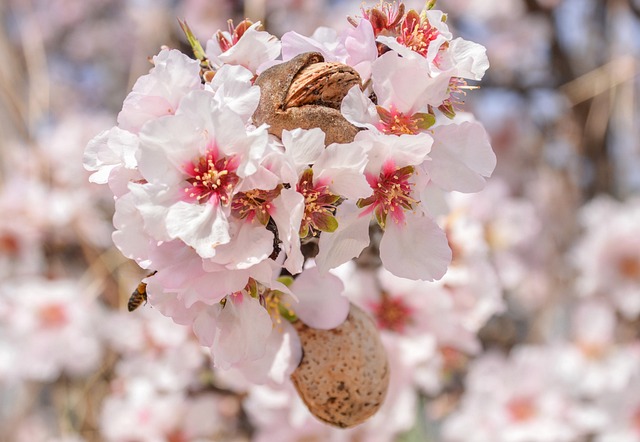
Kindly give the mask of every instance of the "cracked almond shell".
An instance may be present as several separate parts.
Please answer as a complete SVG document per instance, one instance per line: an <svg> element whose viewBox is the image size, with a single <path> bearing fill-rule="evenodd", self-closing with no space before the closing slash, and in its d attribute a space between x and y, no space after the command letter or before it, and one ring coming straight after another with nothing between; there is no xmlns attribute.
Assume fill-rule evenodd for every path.
<svg viewBox="0 0 640 442"><path fill-rule="evenodd" d="M260 87L260 102L252 118L256 126L265 123L269 125L269 133L281 138L282 130L321 128L325 133L325 144L352 142L359 129L344 118L339 109L342 100L350 88L361 82L358 73L345 64L325 62L321 54L313 52L300 54L288 61L274 66L266 70L257 77L255 84Z"/></svg>

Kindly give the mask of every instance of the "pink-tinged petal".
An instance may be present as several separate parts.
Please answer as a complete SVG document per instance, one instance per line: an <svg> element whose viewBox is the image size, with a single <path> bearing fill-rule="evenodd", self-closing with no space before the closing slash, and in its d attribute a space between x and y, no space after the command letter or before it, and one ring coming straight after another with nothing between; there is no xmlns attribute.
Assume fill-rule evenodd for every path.
<svg viewBox="0 0 640 442"><path fill-rule="evenodd" d="M282 133L282 142L284 146L286 154L290 157L293 162L298 173L307 168L316 161L323 151L325 146L325 134L320 128L314 128L310 130L296 129L291 131L285 130Z"/></svg>
<svg viewBox="0 0 640 442"><path fill-rule="evenodd" d="M149 304L165 316L170 317L175 323L187 326L191 325L198 314L203 309L200 305L191 307L187 307L177 298L176 293L165 291L164 287L156 280L149 278L146 287Z"/></svg>
<svg viewBox="0 0 640 442"><path fill-rule="evenodd" d="M291 286L291 291L298 297L299 303L292 303L292 307L297 317L310 327L318 329L332 329L343 323L349 312L349 300L343 296L344 286L341 280L336 276L330 273L320 273L316 266L305 270L297 277Z"/></svg>
<svg viewBox="0 0 640 442"><path fill-rule="evenodd" d="M172 239L179 238L188 245L194 248L201 257L208 258L215 256L215 247L229 242L230 238L228 222L224 212L212 204L192 204L185 202L179 202L170 207L166 217L166 224L167 232Z"/></svg>
<svg viewBox="0 0 640 442"><path fill-rule="evenodd" d="M405 46L397 41L396 37L379 35L375 40L385 45L402 56L403 58L410 59L420 59L424 60L424 58L419 54L406 46ZM426 66L426 60L425 63Z"/></svg>
<svg viewBox="0 0 640 442"><path fill-rule="evenodd" d="M95 171L89 178L90 182L103 184L107 182L113 170L122 168L133 169L137 167L137 163L135 155L138 149L139 141L138 137L132 133L121 129L116 126L111 129L100 133L89 142L84 152L83 161L85 169Z"/></svg>
<svg viewBox="0 0 640 442"><path fill-rule="evenodd" d="M488 135L480 122L464 122L460 124L449 124L433 128L435 141L430 154L432 161L425 164L425 168L433 182L444 190L451 191L458 191L468 193L477 192L484 188L485 178L490 176L496 165L496 157L491 147Z"/></svg>
<svg viewBox="0 0 640 442"><path fill-rule="evenodd" d="M115 202L115 211L113 220L116 230L112 236L114 243L124 256L130 259L134 259L142 268L149 268L151 264L149 257L149 248L156 242L143 231L143 222L139 212L135 206L132 194L125 194Z"/></svg>
<svg viewBox="0 0 640 442"><path fill-rule="evenodd" d="M426 57L430 64L437 64L437 59L442 45L451 40L453 35L449 30L444 12L433 9L426 12L427 19L432 26L437 29L437 35L435 40L431 41L429 45Z"/></svg>
<svg viewBox="0 0 640 442"><path fill-rule="evenodd" d="M158 55L154 56L153 61L154 65L149 74L139 78L134 85L132 91L124 101L122 110L117 117L119 127L137 134L146 122L165 115L170 115L175 113L181 99L190 91L200 89L201 85L199 73L200 69L199 62L188 57L184 54L177 50L162 50Z"/></svg>
<svg viewBox="0 0 640 442"><path fill-rule="evenodd" d="M384 267L396 276L417 280L430 281L440 279L446 272L452 258L452 253L449 247L446 235L433 219L420 213L406 212L404 223L388 222L380 244L380 256Z"/></svg>
<svg viewBox="0 0 640 442"><path fill-rule="evenodd" d="M429 75L429 71L422 60L403 58L395 52L389 51L374 62L372 69L372 77L375 91L378 98L378 105L388 109L393 108L399 112L410 115L426 111L428 105L438 106L449 97L449 76L442 74L434 78Z"/></svg>
<svg viewBox="0 0 640 442"><path fill-rule="evenodd" d="M261 22L256 22L247 29L237 43L221 54L218 42L212 39L207 42L206 49L207 57L220 67L222 64L241 65L255 73L262 64L275 59L280 55L281 43L276 37L264 31L259 31L257 28L261 26Z"/></svg>
<svg viewBox="0 0 640 442"><path fill-rule="evenodd" d="M369 146L367 142L354 142L346 144L333 144L327 147L318 158L313 167L315 180L317 182L326 182L331 192L350 199L356 199L368 196L372 191L363 173L367 161L366 151Z"/></svg>
<svg viewBox="0 0 640 442"><path fill-rule="evenodd" d="M217 247L213 259L215 262L223 265L228 269L247 269L268 258L272 252L273 246L273 233L268 230L259 223L249 223L241 221L233 224L231 238L227 244L223 244Z"/></svg>
<svg viewBox="0 0 640 442"><path fill-rule="evenodd" d="M140 145L138 167L145 180L151 183L160 182L171 185L177 185L184 179L183 168L185 163L189 162L199 155L199 148L206 143L203 133L198 128L194 121L184 115L174 115L151 121L144 126L140 133Z"/></svg>
<svg viewBox="0 0 640 442"><path fill-rule="evenodd" d="M216 304L216 305L205 307L207 308L202 308L194 318L193 321L192 329L200 344L207 347L212 347L214 343L216 332L216 320L222 309L222 304Z"/></svg>
<svg viewBox="0 0 640 442"><path fill-rule="evenodd" d="M151 121L166 116L175 114L176 106L171 103L165 98L156 96L148 96L134 91L127 96L123 104L123 108L118 117L119 124L123 129L138 133L147 121Z"/></svg>
<svg viewBox="0 0 640 442"><path fill-rule="evenodd" d="M376 126L380 120L374 103L367 97L364 94L358 86L353 86L349 91L341 103L341 113L349 122L356 126L372 130L376 130Z"/></svg>
<svg viewBox="0 0 640 442"><path fill-rule="evenodd" d="M345 202L339 206L336 213L336 217L338 221L338 228L332 233L321 233L319 243L319 252L315 259L319 270L325 272L342 264L360 255L363 249L369 245L369 216L359 216L361 212L353 203Z"/></svg>
<svg viewBox="0 0 640 442"><path fill-rule="evenodd" d="M267 148L269 138L266 124L251 130L246 130L244 124L240 118L231 112L218 112L214 117L216 131L215 138L218 148L227 155L238 155L241 161L237 168L237 175L243 178L251 175L256 172Z"/></svg>
<svg viewBox="0 0 640 442"><path fill-rule="evenodd" d="M349 66L353 66L358 71L364 83L370 77L371 71L371 63L377 58L378 54L375 38L372 25L368 20L361 20L356 28L349 27L345 32L344 39L344 46L348 54L346 62Z"/></svg>
<svg viewBox="0 0 640 442"><path fill-rule="evenodd" d="M326 27L319 27L311 37L306 37L293 31L285 33L282 38L282 56L285 61L305 52L320 52L327 63L335 61L342 62L346 60L347 54L346 50L340 42L336 30Z"/></svg>
<svg viewBox="0 0 640 442"><path fill-rule="evenodd" d="M265 355L261 358L254 361L248 361L242 364L235 366L244 376L249 381L256 384L263 384L274 382L281 385L291 374L300 363L302 356L302 347L297 333L291 324L286 321L283 321L275 326L268 338L266 344Z"/></svg>
<svg viewBox="0 0 640 442"><path fill-rule="evenodd" d="M176 192L168 186L161 184L146 184L130 183L129 188L130 192L133 196L135 205L144 223L144 231L150 236L159 241L167 241L172 239L166 229L166 217L170 207L179 201L180 195L176 195Z"/></svg>
<svg viewBox="0 0 640 442"><path fill-rule="evenodd" d="M247 295L237 294L228 297L224 307L220 311L216 320L216 332L212 348L213 361L215 366L224 369L241 364L247 361L256 360L264 356L267 340L272 331L272 320L268 313L260 304L258 300Z"/></svg>
<svg viewBox="0 0 640 442"><path fill-rule="evenodd" d="M218 103L221 108L225 107L237 114L247 122L258 106L260 95L260 88L252 85L251 81L254 75L251 71L241 66L227 65L223 65L216 73L209 86L211 90L215 93L214 100Z"/></svg>
<svg viewBox="0 0 640 442"><path fill-rule="evenodd" d="M420 165L427 159L433 143L433 139L428 133L422 133L414 135L389 135L378 132L370 131L361 131L356 136L355 140L359 142L362 141L371 143L371 146L367 152L368 162L364 172L376 176L377 176L385 165L392 164L396 169L411 165Z"/></svg>
<svg viewBox="0 0 640 442"><path fill-rule="evenodd" d="M304 211L304 197L294 189L283 189L279 197L273 200L272 207L270 214L277 226L279 239L282 241L281 248L287 257L284 263L285 268L292 274L300 273L304 262L304 258L300 250L300 244L299 231Z"/></svg>
<svg viewBox="0 0 640 442"><path fill-rule="evenodd" d="M112 172L110 175L107 183L109 188L112 192L116 200L129 192L129 184L138 181L142 179L140 172L136 169L120 169L116 172Z"/></svg>

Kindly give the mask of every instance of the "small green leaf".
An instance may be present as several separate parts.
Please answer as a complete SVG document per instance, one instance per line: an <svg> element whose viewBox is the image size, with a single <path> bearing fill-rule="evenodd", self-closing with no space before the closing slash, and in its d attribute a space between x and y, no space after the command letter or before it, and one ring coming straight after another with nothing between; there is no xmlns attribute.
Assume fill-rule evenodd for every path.
<svg viewBox="0 0 640 442"><path fill-rule="evenodd" d="M431 10L432 9L436 6L437 0L427 0L425 5L425 9L427 10Z"/></svg>
<svg viewBox="0 0 640 442"><path fill-rule="evenodd" d="M186 22L178 19L179 24L187 39L193 51L195 58L202 62L202 61L206 60L206 55L204 50L201 44L195 36L190 28Z"/></svg>

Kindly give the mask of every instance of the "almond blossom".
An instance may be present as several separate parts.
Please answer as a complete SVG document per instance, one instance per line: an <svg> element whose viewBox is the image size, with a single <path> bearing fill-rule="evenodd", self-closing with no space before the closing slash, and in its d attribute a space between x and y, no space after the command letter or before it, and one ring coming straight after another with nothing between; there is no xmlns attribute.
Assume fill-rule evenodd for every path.
<svg viewBox="0 0 640 442"><path fill-rule="evenodd" d="M60 280L48 281L40 278L5 281L0 287L0 316L2 320L2 333L8 337L11 349L13 372L22 378L36 380L54 380L63 373L73 377L83 375L96 369L101 360L103 350L100 337L93 324L101 313L101 308L89 295L78 299L78 293L82 293L83 287L73 280Z"/></svg>
<svg viewBox="0 0 640 442"><path fill-rule="evenodd" d="M572 261L579 273L578 286L578 294L582 296L592 296L597 295L606 296L624 317L631 319L640 315L640 240L637 234L637 223L640 218L640 205L636 199L625 205L619 203L608 197L601 196L582 208L580 220L586 232L571 252Z"/></svg>
<svg viewBox="0 0 640 442"><path fill-rule="evenodd" d="M84 161L94 183L108 183L116 199L113 241L123 254L154 274L144 278L150 304L173 321L192 328L199 343L210 350L214 367L238 371L254 383L283 382L300 361L303 349L291 323L298 319L311 327L329 329L341 325L350 309L339 280L327 271L359 256L368 245L378 248L383 266L397 276L425 281L443 278L453 255L433 205L437 191L479 191L495 165L488 139L477 121L444 123L439 119L453 116L452 93L459 91L457 78L479 79L485 67L475 48L452 42L442 14L434 11L422 14L402 8L382 27L373 18L379 9L363 11L364 17L349 20L352 26L341 33L322 27L309 38L293 32L283 35L282 42L248 19L214 34L204 49L185 22L179 22L197 60L166 48L153 58L153 69L138 80L123 105L115 127L98 135L86 148ZM342 102L330 97L326 104L334 107L332 118L343 118L362 129L354 138L325 146L326 132L320 127L291 128L274 131L273 124L257 124L256 109L264 104L266 84L255 81L270 67L310 51L318 51L325 61L349 66L352 85L360 73L361 87L353 87ZM283 103L264 112L284 112ZM404 53L403 49L420 52L417 58ZM295 100L311 100L300 92ZM396 33L395 44L384 39Z"/></svg>
<svg viewBox="0 0 640 442"><path fill-rule="evenodd" d="M367 151L368 161L364 172L372 192L370 196L358 200L355 207L343 203L337 210L338 229L330 235L323 235L320 239L320 252L316 259L320 268L329 269L341 264L357 256L368 244L368 215L385 231L380 243L380 257L385 267L397 276L426 280L442 278L452 257L444 233L433 219L420 208L415 187L416 167L426 161L433 139L426 134L394 136L365 131L358 134L356 140L370 143L371 148ZM352 238L348 243L345 238Z"/></svg>
<svg viewBox="0 0 640 442"><path fill-rule="evenodd" d="M226 64L243 66L255 74L262 65L275 59L280 55L281 43L276 37L260 29L263 25L259 22L253 23L249 20L244 20L235 27L230 19L227 31L219 31L206 43L206 55L214 66L219 68Z"/></svg>

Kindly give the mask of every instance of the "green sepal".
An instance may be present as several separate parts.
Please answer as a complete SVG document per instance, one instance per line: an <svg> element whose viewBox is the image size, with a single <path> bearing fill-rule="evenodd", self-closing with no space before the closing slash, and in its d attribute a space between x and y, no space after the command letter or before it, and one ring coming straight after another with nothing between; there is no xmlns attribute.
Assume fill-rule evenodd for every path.
<svg viewBox="0 0 640 442"><path fill-rule="evenodd" d="M310 231L310 227L308 222L305 222L303 219L299 232L299 237L302 239L306 238L309 235Z"/></svg>
<svg viewBox="0 0 640 442"><path fill-rule="evenodd" d="M447 118L452 119L457 115L453 106L450 102L446 101L443 104L438 107L438 110L444 114Z"/></svg>
<svg viewBox="0 0 640 442"><path fill-rule="evenodd" d="M288 287L289 287L293 284L294 280L294 279L292 276L288 275L282 275L284 276L279 276L277 279L277 281L283 284Z"/></svg>
<svg viewBox="0 0 640 442"><path fill-rule="evenodd" d="M377 198L373 195L366 198L361 198L356 202L356 206L359 208L363 208L375 202Z"/></svg>
<svg viewBox="0 0 640 442"><path fill-rule="evenodd" d="M427 130L435 124L436 120L435 116L429 113L417 113L412 116L418 128L423 130Z"/></svg>
<svg viewBox="0 0 640 442"><path fill-rule="evenodd" d="M298 319L294 312L288 309L284 306L282 304L278 304L278 309L280 316L286 320L291 323L295 322Z"/></svg>
<svg viewBox="0 0 640 442"><path fill-rule="evenodd" d="M246 292L252 297L257 299L258 297L258 283L255 279L251 278L249 278L249 280L246 286L245 287Z"/></svg>
<svg viewBox="0 0 640 442"><path fill-rule="evenodd" d="M314 219L314 227L318 230L324 232L331 233L335 231L338 227L338 222L335 216L331 215L327 213L323 213L315 216Z"/></svg>
<svg viewBox="0 0 640 442"><path fill-rule="evenodd" d="M340 195L336 195L331 193L327 193L322 195L316 200L317 205L318 204L325 205L334 205L339 202L342 198Z"/></svg>
<svg viewBox="0 0 640 442"><path fill-rule="evenodd" d="M386 222L387 214L386 214L381 206L378 206L374 211L374 215L377 222L380 227L384 230L386 226Z"/></svg>
<svg viewBox="0 0 640 442"><path fill-rule="evenodd" d="M270 218L271 218L269 213L265 211L265 212L258 210L256 212L256 218L261 225L266 226L268 223Z"/></svg>
<svg viewBox="0 0 640 442"><path fill-rule="evenodd" d="M204 50L201 44L195 36L190 28L186 22L178 19L179 24L187 39L193 51L194 55L199 61L203 62L207 58Z"/></svg>

